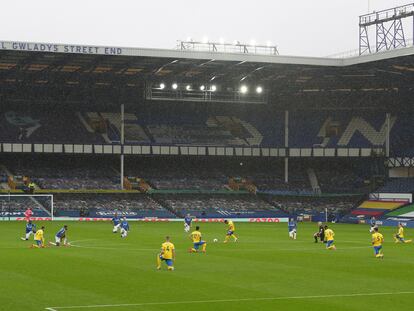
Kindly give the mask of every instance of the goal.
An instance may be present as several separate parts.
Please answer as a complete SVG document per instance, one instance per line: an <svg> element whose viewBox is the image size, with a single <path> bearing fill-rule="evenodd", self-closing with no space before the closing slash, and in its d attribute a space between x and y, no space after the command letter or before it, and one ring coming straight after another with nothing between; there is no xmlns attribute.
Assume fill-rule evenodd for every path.
<svg viewBox="0 0 414 311"><path fill-rule="evenodd" d="M31 194L33 195L25 194L4 194L0 196L0 220L19 220L25 218L25 211L30 208L33 213L32 217L36 219L54 219L54 207L53 195L49 194Z"/></svg>

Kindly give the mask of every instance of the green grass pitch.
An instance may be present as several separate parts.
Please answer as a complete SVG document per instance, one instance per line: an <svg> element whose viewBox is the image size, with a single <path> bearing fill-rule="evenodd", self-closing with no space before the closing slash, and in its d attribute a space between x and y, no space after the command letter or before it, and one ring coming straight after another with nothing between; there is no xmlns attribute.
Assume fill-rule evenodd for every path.
<svg viewBox="0 0 414 311"><path fill-rule="evenodd" d="M86 310L106 311L171 310L328 310L408 310L414 308L414 244L394 244L392 236L396 228L381 228L386 240L383 260L374 258L367 226L336 224L331 225L336 234L337 251L327 251L322 244L314 244L312 236L317 228L316 224L299 224L297 241L288 240L287 224L263 223L236 223L238 243L222 244L226 226L218 223L200 224L204 239L208 242L207 254L190 254L186 251L191 245L181 223L131 223L130 235L125 239L121 239L119 234L113 234L110 223L89 223L69 222L68 236L75 246L64 248L28 249L31 243L19 240L24 232L24 223L0 222L0 310L26 311L37 310L75 311ZM177 251L175 271L156 270L156 255L166 235L170 235ZM46 222L46 240L53 240L54 235L63 224L58 222ZM414 230L406 229L407 237L414 236ZM219 243L211 242L218 237Z"/></svg>

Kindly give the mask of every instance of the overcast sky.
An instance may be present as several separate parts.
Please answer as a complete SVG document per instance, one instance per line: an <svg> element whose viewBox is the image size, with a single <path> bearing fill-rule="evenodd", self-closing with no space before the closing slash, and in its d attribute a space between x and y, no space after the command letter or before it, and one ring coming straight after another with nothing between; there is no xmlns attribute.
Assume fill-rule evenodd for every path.
<svg viewBox="0 0 414 311"><path fill-rule="evenodd" d="M133 47L175 48L176 40L190 37L201 40L204 36L215 42L222 38L229 42L236 40L243 42L255 41L264 44L269 40L279 47L280 54L289 55L324 56L358 48L358 16L368 12L368 0L209 0L205 1L193 0L71 0L67 1L51 0L3 0L2 5L2 13L0 17L0 40L63 43ZM407 0L370 0L371 11L411 3Z"/></svg>

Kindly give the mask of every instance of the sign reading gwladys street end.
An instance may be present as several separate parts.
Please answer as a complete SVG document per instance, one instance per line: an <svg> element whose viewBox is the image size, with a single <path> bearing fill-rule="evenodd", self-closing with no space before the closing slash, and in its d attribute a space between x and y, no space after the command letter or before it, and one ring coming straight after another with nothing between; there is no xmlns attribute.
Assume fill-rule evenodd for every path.
<svg viewBox="0 0 414 311"><path fill-rule="evenodd" d="M30 51L39 52L71 53L82 54L88 54L111 55L123 55L123 48L117 47L94 46L72 45L67 44L61 45L62 44L39 43L15 42L5 41L0 41L0 50Z"/></svg>

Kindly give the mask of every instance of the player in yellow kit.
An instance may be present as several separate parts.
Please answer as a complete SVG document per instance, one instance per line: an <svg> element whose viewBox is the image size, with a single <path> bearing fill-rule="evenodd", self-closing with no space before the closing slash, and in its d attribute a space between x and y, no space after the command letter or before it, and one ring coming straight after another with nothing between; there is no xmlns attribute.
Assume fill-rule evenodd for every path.
<svg viewBox="0 0 414 311"><path fill-rule="evenodd" d="M174 244L170 242L170 238L168 235L166 238L166 242L162 243L161 249L161 253L157 255L157 269L160 270L161 268L161 261L165 261L167 265L167 270L171 271L175 270L173 264L175 260L175 249Z"/></svg>
<svg viewBox="0 0 414 311"><path fill-rule="evenodd" d="M236 235L234 234L235 230L235 226L233 222L234 221L228 220L224 220L224 223L228 225L228 230L225 238L224 243L227 243L231 236L234 240L236 243L238 239Z"/></svg>
<svg viewBox="0 0 414 311"><path fill-rule="evenodd" d="M196 226L196 230L191 233L190 235L190 239L191 239L193 243L193 247L189 249L190 254L191 253L195 253L198 252L200 246L202 246L202 250L200 250L204 253L206 252L206 248L207 244L206 242L202 240L202 236L200 231L198 230L200 229L199 226Z"/></svg>
<svg viewBox="0 0 414 311"><path fill-rule="evenodd" d="M324 228L325 240L327 241L326 244L326 249L331 250L336 250L336 246L334 244L334 238L335 234L331 228L330 230L326 224Z"/></svg>
<svg viewBox="0 0 414 311"><path fill-rule="evenodd" d="M372 243L374 250L376 259L377 258L383 258L382 247L382 243L384 242L384 238L382 234L378 232L378 227L374 227L373 230L372 239Z"/></svg>
<svg viewBox="0 0 414 311"><path fill-rule="evenodd" d="M45 227L43 226L42 225L41 229L37 230L34 236L35 245L34 243L31 247L32 248L43 248L45 247L44 238L44 233Z"/></svg>
<svg viewBox="0 0 414 311"><path fill-rule="evenodd" d="M400 243L398 242L405 243L410 243L413 241L411 240L405 240L404 235L404 228L402 223L399 223L398 226L398 230L397 235L396 233L394 237L395 243Z"/></svg>

